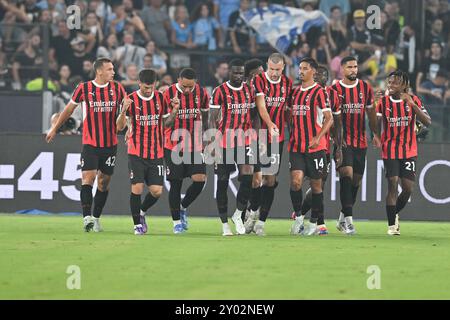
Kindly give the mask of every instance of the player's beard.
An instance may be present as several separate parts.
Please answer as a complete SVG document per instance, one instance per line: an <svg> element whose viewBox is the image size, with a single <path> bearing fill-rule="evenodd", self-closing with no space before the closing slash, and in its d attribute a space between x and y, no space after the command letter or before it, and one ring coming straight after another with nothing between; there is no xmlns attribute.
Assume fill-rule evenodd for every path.
<svg viewBox="0 0 450 320"><path fill-rule="evenodd" d="M355 81L357 79L357 75L350 75L345 77L347 78L347 79L351 81Z"/></svg>

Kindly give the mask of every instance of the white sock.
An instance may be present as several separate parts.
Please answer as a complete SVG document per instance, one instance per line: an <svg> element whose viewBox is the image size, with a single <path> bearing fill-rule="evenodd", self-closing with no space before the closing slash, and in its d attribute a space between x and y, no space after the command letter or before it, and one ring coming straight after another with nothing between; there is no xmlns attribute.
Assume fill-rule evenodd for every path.
<svg viewBox="0 0 450 320"><path fill-rule="evenodd" d="M305 216L301 215L297 217L296 216L296 220L299 222L303 222L304 221L304 217Z"/></svg>
<svg viewBox="0 0 450 320"><path fill-rule="evenodd" d="M234 212L233 217L237 217L241 218L242 214L243 211L236 209L235 214Z"/></svg>
<svg viewBox="0 0 450 320"><path fill-rule="evenodd" d="M228 222L224 223L223 224L223 228L227 228L225 227L229 228L229 226Z"/></svg>
<svg viewBox="0 0 450 320"><path fill-rule="evenodd" d="M263 226L265 225L265 222L260 220L257 222L258 225Z"/></svg>
<svg viewBox="0 0 450 320"><path fill-rule="evenodd" d="M343 222L345 220L345 216L344 216L343 212L340 212L339 217L339 222Z"/></svg>
<svg viewBox="0 0 450 320"><path fill-rule="evenodd" d="M93 217L94 221L97 222L98 222L100 218Z"/></svg>
<svg viewBox="0 0 450 320"><path fill-rule="evenodd" d="M347 216L349 217L345 217L345 221L347 225L353 224L353 221L352 216Z"/></svg>
<svg viewBox="0 0 450 320"><path fill-rule="evenodd" d="M145 216L146 212L145 212L142 210L140 210L140 214L141 216Z"/></svg>
<svg viewBox="0 0 450 320"><path fill-rule="evenodd" d="M181 222L180 220L177 220L173 221L173 226L175 226L182 223Z"/></svg>
<svg viewBox="0 0 450 320"><path fill-rule="evenodd" d="M137 224L139 225L135 225L135 228L140 227L142 227L142 224Z"/></svg>
<svg viewBox="0 0 450 320"><path fill-rule="evenodd" d="M180 210L184 211L188 208L184 208L180 203Z"/></svg>

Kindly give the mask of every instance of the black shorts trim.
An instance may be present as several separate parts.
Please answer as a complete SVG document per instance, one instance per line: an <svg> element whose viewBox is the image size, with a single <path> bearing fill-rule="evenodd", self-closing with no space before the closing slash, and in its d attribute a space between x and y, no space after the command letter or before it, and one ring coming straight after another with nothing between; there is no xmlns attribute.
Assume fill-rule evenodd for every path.
<svg viewBox="0 0 450 320"><path fill-rule="evenodd" d="M170 181L171 180L181 180L187 177L197 174L206 174L206 165L204 161L204 157L203 153L199 152L192 152L181 154L177 152L172 153L172 151L168 149L164 149L164 158L166 165L166 179ZM172 156L179 157L180 163L174 163Z"/></svg>
<svg viewBox="0 0 450 320"><path fill-rule="evenodd" d="M117 144L116 146L100 148L101 147L94 147L90 145L83 145L80 162L81 162L81 170L84 171L98 170L107 175L113 175L117 157Z"/></svg>
<svg viewBox="0 0 450 320"><path fill-rule="evenodd" d="M157 159L146 159L133 155L128 155L128 161L129 175L131 184L144 183L148 186L154 185L158 185L162 186L164 181L164 163L163 158Z"/></svg>
<svg viewBox="0 0 450 320"><path fill-rule="evenodd" d="M417 164L417 157L406 159L383 159L384 165L385 174L386 178L396 177L403 178L414 181L416 180Z"/></svg>
<svg viewBox="0 0 450 320"><path fill-rule="evenodd" d="M343 160L340 168L349 166L353 168L353 172L360 175L363 175L365 171L366 161L366 157L367 149L365 148L362 149L349 146L350 147L342 147L342 156Z"/></svg>
<svg viewBox="0 0 450 320"><path fill-rule="evenodd" d="M303 171L305 175L311 179L322 179L327 170L327 159L325 151L320 151L313 153L308 153L290 152L289 165L290 171Z"/></svg>

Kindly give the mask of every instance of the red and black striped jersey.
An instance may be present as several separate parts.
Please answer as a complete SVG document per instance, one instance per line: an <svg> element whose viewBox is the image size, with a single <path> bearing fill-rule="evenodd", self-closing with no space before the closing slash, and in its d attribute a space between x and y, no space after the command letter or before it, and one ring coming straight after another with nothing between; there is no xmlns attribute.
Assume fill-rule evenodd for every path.
<svg viewBox="0 0 450 320"><path fill-rule="evenodd" d="M279 128L279 142L284 141L285 135L285 111L289 101L288 101L291 95L292 89L292 81L283 74L278 81L272 81L265 72L255 77L253 81L255 96L264 96L267 110L272 122ZM261 120L261 128L267 130L267 126L265 122ZM268 141L270 141L271 137L269 132Z"/></svg>
<svg viewBox="0 0 450 320"><path fill-rule="evenodd" d="M119 107L125 97L126 93L122 85L115 81L110 81L102 86L98 84L94 80L85 82L79 84L72 95L71 102L75 104L81 104L83 113L83 125L82 144L89 145L96 147L109 147L117 145L116 119L118 114Z"/></svg>
<svg viewBox="0 0 450 320"><path fill-rule="evenodd" d="M330 106L333 115L337 115L341 114L340 100L339 99L337 91L333 89L329 86L326 87L326 92L328 96L328 99ZM329 131L326 135L327 145L326 153L329 154L331 153L331 149L330 151L331 145L330 137L330 133Z"/></svg>
<svg viewBox="0 0 450 320"><path fill-rule="evenodd" d="M339 98L341 103L343 134L343 139L347 146L364 149L367 148L367 144L365 124L365 108L369 108L373 107L373 88L366 82L358 78L353 85L345 85L342 80L335 83L332 88L338 92Z"/></svg>
<svg viewBox="0 0 450 320"><path fill-rule="evenodd" d="M164 93L165 107L164 118L168 118L172 110L171 102L176 96L180 102L179 110L172 127L164 128L164 148L171 150L175 150L178 144L182 150L190 152L195 151L202 152L203 148L203 141L202 136L203 132L201 111L206 112L209 110L209 96L207 90L198 84L194 85L193 91L185 95L177 83L170 86Z"/></svg>
<svg viewBox="0 0 450 320"><path fill-rule="evenodd" d="M244 82L237 88L232 86L228 81L215 88L212 94L210 104L210 109L220 109L221 113L218 129L221 134L221 147L226 148L233 148L237 142L237 146L246 146L250 145L251 141L256 138L255 133L252 128L251 109L255 107L255 101L253 92L251 86Z"/></svg>
<svg viewBox="0 0 450 320"><path fill-rule="evenodd" d="M291 100L290 107L291 116L290 137L288 147L288 151L292 152L309 153L317 152L322 150L326 150L327 146L326 136L323 136L317 148L311 149L308 147L312 138L318 135L323 125L324 118L322 112L331 111L327 97L326 91L322 87L315 82L313 85L307 88L304 88L300 86L294 89Z"/></svg>
<svg viewBox="0 0 450 320"><path fill-rule="evenodd" d="M415 128L416 116L413 110L413 107L407 104L402 100L396 100L391 96L386 96L377 103L377 115L382 117L383 132L381 137L382 147L382 159L406 159L417 156L417 144ZM417 106L426 112L419 97L413 95L412 97Z"/></svg>
<svg viewBox="0 0 450 320"><path fill-rule="evenodd" d="M158 159L163 158L164 154L163 149L163 127L162 118L164 107L164 101L162 93L157 91L153 92L151 96L147 98L142 96L139 89L128 96L133 101L126 113L129 118L132 134L128 141L128 154L134 155L146 159Z"/></svg>

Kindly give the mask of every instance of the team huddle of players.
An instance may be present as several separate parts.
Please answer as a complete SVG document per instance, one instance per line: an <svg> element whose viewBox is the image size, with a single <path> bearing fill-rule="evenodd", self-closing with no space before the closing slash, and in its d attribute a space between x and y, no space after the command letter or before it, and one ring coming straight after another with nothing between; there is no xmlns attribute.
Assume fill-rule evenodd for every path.
<svg viewBox="0 0 450 320"><path fill-rule="evenodd" d="M365 169L367 142L365 119L367 112L374 145L381 148L389 187L386 202L389 235L400 235L399 212L405 207L414 186L417 159L416 120L428 127L431 121L419 98L409 93L409 79L403 71L393 72L387 79L388 91L374 93L369 83L357 78L358 70L357 60L350 56L343 59L341 64L344 77L328 87L328 70L311 58L302 59L299 68L300 86L293 87L291 80L283 75L285 64L282 54L274 53L268 58L266 71L261 60L253 59L246 62L236 59L230 62L229 80L215 88L210 96L205 88L199 86L195 70L188 68L181 70L177 81L163 93L156 91L157 75L153 69L143 69L139 75L139 89L127 96L122 86L113 80L114 68L110 60L102 58L94 63L96 78L78 86L65 110L46 136L49 143L55 137L57 130L80 103L83 109L83 148L81 158L82 176L81 199L85 231L102 231L99 219L108 194L109 183L114 170L117 148L117 132L127 128L128 162L131 184L130 205L136 236L147 233L146 213L162 194L164 174L170 183L169 205L173 221L173 233L178 234L188 231L187 210L203 190L206 179L206 164L213 164L216 176L216 200L224 237L233 235L228 220L228 186L231 173L238 169L240 186L237 193L236 208L231 218L235 226L235 234L250 234L265 235L264 227L274 199L285 137L288 130L287 150L289 154L290 194L293 208L291 234L308 236L329 234L324 220L323 187L329 172L332 151L339 173L341 210L337 223L338 230L348 235L356 234L352 210ZM181 193L183 180L189 176L192 182L181 200ZM302 187L305 176L309 178L310 187L303 197ZM92 197L92 187L96 177L98 182L96 194ZM310 222L305 226L304 217L311 210ZM141 196L146 184L149 190L142 202ZM397 189L400 182L402 190L399 196Z"/></svg>

